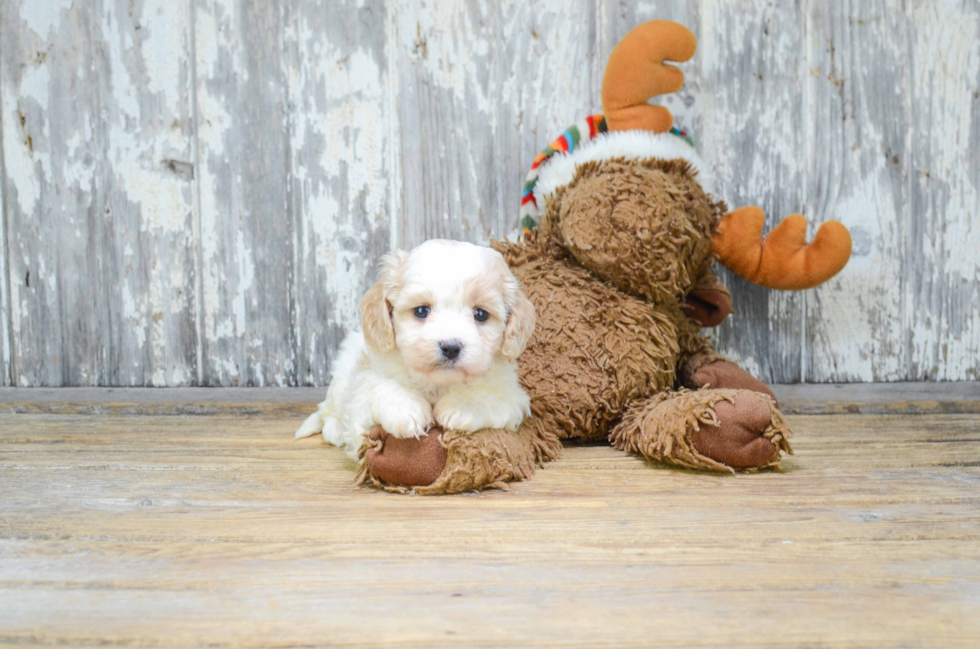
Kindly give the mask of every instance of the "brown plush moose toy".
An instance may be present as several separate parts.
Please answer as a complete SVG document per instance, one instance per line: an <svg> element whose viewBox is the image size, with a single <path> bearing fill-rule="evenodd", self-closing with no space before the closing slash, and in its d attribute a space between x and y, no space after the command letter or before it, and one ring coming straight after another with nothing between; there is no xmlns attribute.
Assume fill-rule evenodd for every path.
<svg viewBox="0 0 980 649"><path fill-rule="evenodd" d="M493 429L472 433L435 429L419 440L394 439L376 426L364 451L366 477L381 486L427 494L452 493L529 479L538 464L557 458L562 439L607 440L617 448L655 460L696 469L727 472L778 466L783 451L791 453L790 432L771 390L721 355L699 333L700 327L718 325L731 309L730 295L709 270L715 258L747 280L772 288L791 290L812 287L839 273L851 255L849 231L836 221L823 223L810 245L805 244L806 220L797 214L786 218L763 240L764 213L756 207L731 211L710 194L709 170L682 135L671 129L672 117L665 108L645 103L652 96L680 90L684 74L663 61L686 61L693 56L697 41L686 27L667 21L653 21L635 28L613 49L601 87L604 115L594 115L567 130L536 158L526 185L521 209L526 230L521 243L495 242L538 313L535 333L519 361L521 383L530 396L532 413L517 433Z"/></svg>

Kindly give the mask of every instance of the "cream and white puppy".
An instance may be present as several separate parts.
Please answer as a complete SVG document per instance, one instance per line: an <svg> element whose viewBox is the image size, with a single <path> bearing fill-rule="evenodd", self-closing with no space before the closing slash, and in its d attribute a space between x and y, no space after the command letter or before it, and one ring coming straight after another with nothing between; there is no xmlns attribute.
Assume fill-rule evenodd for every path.
<svg viewBox="0 0 980 649"><path fill-rule="evenodd" d="M375 423L397 438L421 437L432 426L471 432L485 428L516 429L530 412L529 398L518 383L516 360L525 347L534 327L534 309L500 254L490 248L446 240L431 240L406 253L398 250L383 259L377 282L360 301L362 332L352 332L340 346L326 398L295 434L296 439L322 432L325 441L344 448L355 459L367 433Z"/></svg>

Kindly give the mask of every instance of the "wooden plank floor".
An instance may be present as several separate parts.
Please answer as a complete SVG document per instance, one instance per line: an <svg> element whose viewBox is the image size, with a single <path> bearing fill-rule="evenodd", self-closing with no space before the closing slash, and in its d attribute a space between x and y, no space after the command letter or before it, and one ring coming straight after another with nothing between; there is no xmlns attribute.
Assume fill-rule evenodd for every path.
<svg viewBox="0 0 980 649"><path fill-rule="evenodd" d="M0 413L0 645L314 646L811 647L980 647L980 414L792 416L797 454L785 462L785 472L726 477L662 468L604 447L572 447L530 481L509 491L429 499L348 487L355 467L340 451L311 440L291 442L298 417L114 416Z"/></svg>

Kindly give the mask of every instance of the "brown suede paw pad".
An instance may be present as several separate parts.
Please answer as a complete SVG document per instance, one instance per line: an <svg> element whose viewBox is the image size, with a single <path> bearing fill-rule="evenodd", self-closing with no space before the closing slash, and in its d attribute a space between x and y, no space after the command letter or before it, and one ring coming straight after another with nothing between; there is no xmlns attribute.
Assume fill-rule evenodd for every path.
<svg viewBox="0 0 980 649"><path fill-rule="evenodd" d="M772 398L774 402L778 403L774 394L769 387L754 377L745 370L730 362L724 361L718 361L697 369L692 378L693 388L700 388L706 386L718 389L730 389L747 390L764 394Z"/></svg>
<svg viewBox="0 0 980 649"><path fill-rule="evenodd" d="M728 401L719 401L714 407L718 426L703 425L693 432L692 444L700 453L732 468L762 467L772 463L780 449L762 434L771 423L771 413L769 404L758 398L735 397L735 404Z"/></svg>
<svg viewBox="0 0 980 649"><path fill-rule="evenodd" d="M426 435L419 438L403 439L393 437L384 431L379 424L371 429L363 451L366 470L358 481L363 482L369 475L388 484L406 487L425 486L432 484L441 474L446 464L448 454L441 441L443 430L437 427L430 429Z"/></svg>

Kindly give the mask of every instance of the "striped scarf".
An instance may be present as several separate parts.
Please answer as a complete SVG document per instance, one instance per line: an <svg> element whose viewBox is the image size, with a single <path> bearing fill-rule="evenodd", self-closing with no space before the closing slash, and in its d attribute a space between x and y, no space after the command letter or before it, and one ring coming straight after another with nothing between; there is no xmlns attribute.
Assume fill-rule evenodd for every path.
<svg viewBox="0 0 980 649"><path fill-rule="evenodd" d="M604 114L589 115L583 120L571 126L536 156L529 172L526 177L522 195L520 213L520 224L523 234L532 234L539 222L542 208L538 203L538 197L535 192L539 177L540 167L557 154L568 155L581 145L608 131ZM672 127L670 132L686 141L693 146L692 138L685 132Z"/></svg>
<svg viewBox="0 0 980 649"><path fill-rule="evenodd" d="M568 154L575 150L583 140L587 142L595 138L598 134L607 132L607 126L603 114L597 114L589 116L568 128L547 147L536 156L526 179L522 195L520 214L520 225L524 233L532 232L538 223L541 209L538 204L535 190L538 180L540 166L557 153Z"/></svg>

